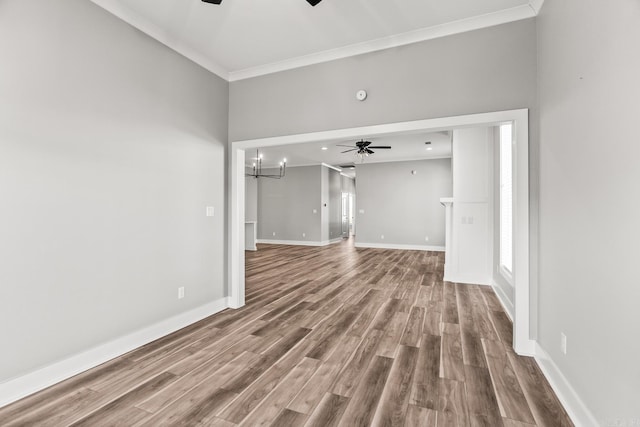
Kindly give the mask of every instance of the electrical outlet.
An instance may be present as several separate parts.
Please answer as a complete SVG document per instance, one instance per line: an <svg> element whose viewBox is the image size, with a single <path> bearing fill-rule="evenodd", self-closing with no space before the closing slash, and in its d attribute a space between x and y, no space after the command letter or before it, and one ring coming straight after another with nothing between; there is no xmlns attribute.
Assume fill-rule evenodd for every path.
<svg viewBox="0 0 640 427"><path fill-rule="evenodd" d="M183 299L185 294L185 290L184 287L179 287L178 290L178 299Z"/></svg>
<svg viewBox="0 0 640 427"><path fill-rule="evenodd" d="M272 232L272 236L276 236L276 232Z"/></svg>
<svg viewBox="0 0 640 427"><path fill-rule="evenodd" d="M427 235L425 238L426 243L427 242L429 241L429 237Z"/></svg>
<svg viewBox="0 0 640 427"><path fill-rule="evenodd" d="M317 209L313 209L313 214L317 214Z"/></svg>
<svg viewBox="0 0 640 427"><path fill-rule="evenodd" d="M566 355L567 353L567 336L563 333L561 331L561 334L560 347L563 354Z"/></svg>
<svg viewBox="0 0 640 427"><path fill-rule="evenodd" d="M206 209L206 216L209 217L213 217L215 212L215 211L214 207L211 206L207 206Z"/></svg>
<svg viewBox="0 0 640 427"><path fill-rule="evenodd" d="M381 235L380 239L381 237L381 240L384 240L385 236L383 235Z"/></svg>
<svg viewBox="0 0 640 427"><path fill-rule="evenodd" d="M306 237L306 233L302 233L302 237Z"/></svg>

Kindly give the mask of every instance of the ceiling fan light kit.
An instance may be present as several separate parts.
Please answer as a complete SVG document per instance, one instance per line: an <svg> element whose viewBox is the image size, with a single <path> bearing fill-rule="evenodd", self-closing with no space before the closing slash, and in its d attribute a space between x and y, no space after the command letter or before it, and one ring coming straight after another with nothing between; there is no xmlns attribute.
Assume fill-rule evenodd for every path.
<svg viewBox="0 0 640 427"><path fill-rule="evenodd" d="M391 146L372 146L370 141L359 140L361 141L356 142L354 146L337 144L337 146L346 147L351 148L342 152L342 153L346 153L355 151L354 154L360 157L361 162L364 162L364 158L370 155L375 153L372 149L391 149Z"/></svg>

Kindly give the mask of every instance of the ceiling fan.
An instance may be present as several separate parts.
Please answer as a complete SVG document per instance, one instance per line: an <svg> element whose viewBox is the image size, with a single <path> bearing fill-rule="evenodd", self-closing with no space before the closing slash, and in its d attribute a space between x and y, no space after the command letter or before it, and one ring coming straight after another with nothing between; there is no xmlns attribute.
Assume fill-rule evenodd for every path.
<svg viewBox="0 0 640 427"><path fill-rule="evenodd" d="M223 0L202 0L203 2L213 4L220 5L222 1ZM322 0L307 0L308 3L312 6L316 6Z"/></svg>
<svg viewBox="0 0 640 427"><path fill-rule="evenodd" d="M373 149L391 149L391 146L372 146L370 141L359 140L361 141L356 142L354 146L337 144L337 146L350 148L351 149L341 152L344 153L355 151L357 152L354 154L361 156L362 158L370 154L374 154Z"/></svg>

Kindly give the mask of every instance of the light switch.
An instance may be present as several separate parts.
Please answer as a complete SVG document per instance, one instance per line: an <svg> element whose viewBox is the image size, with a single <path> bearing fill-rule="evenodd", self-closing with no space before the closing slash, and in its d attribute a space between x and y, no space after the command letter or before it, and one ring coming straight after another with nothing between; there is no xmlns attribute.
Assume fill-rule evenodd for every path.
<svg viewBox="0 0 640 427"><path fill-rule="evenodd" d="M474 217L468 217L467 223L469 224L473 224L474 222Z"/></svg>
<svg viewBox="0 0 640 427"><path fill-rule="evenodd" d="M360 209L359 212L360 214L364 214L365 212L365 210L364 209Z"/></svg>
<svg viewBox="0 0 640 427"><path fill-rule="evenodd" d="M313 214L317 214L317 209L313 209Z"/></svg>
<svg viewBox="0 0 640 427"><path fill-rule="evenodd" d="M213 206L207 206L206 209L206 216L209 217L213 217L215 212L215 210Z"/></svg>

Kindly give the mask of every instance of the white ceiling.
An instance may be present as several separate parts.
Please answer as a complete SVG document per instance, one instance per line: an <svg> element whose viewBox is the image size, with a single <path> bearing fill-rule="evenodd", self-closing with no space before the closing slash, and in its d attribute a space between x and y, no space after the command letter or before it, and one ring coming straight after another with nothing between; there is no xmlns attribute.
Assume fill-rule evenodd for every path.
<svg viewBox="0 0 640 427"><path fill-rule="evenodd" d="M235 80L404 44L535 16L540 0L324 0L313 8L304 0L223 0L221 5L208 4L198 0L91 0L115 15L224 78Z"/></svg>
<svg viewBox="0 0 640 427"><path fill-rule="evenodd" d="M355 170L343 166L361 163L360 157L352 153L341 153L350 149L336 145L354 145L356 140L340 140L342 141L320 142L298 144L261 148L260 152L263 156L263 168L274 167L286 157L288 166L292 167L296 166L317 165L322 163L341 168L344 173L350 176L355 176ZM451 132L437 132L435 133L427 133L396 135L364 139L373 143L370 145L390 145L391 149L374 149L375 153L365 158L364 163L374 163L451 157ZM251 150L246 152L246 165L251 166L256 156L256 152ZM428 141L432 143L428 145L424 143ZM321 150L324 146L328 150ZM429 146L433 150L426 150Z"/></svg>

